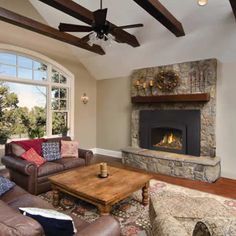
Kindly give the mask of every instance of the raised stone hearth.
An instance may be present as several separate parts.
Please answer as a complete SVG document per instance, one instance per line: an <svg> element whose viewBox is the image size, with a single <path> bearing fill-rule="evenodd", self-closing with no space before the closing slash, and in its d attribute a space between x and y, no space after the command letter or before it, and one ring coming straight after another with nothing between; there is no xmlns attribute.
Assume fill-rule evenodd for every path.
<svg viewBox="0 0 236 236"><path fill-rule="evenodd" d="M204 181L207 182L213 182L217 180L220 176L220 158L216 157L213 158L204 156L205 157L197 157L186 155L157 151L150 150L132 147L129 147L122 150L122 163L129 166L138 168L157 173L184 178Z"/></svg>

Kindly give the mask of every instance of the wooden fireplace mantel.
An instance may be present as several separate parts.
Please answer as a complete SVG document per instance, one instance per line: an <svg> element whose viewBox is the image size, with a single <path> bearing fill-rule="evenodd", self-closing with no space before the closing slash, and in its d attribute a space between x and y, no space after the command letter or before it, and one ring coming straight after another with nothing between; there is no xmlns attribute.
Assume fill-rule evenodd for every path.
<svg viewBox="0 0 236 236"><path fill-rule="evenodd" d="M187 102L208 102L210 99L210 94L208 93L198 93L194 94L184 94L166 95L148 96L136 96L131 98L131 102L134 103L168 103Z"/></svg>

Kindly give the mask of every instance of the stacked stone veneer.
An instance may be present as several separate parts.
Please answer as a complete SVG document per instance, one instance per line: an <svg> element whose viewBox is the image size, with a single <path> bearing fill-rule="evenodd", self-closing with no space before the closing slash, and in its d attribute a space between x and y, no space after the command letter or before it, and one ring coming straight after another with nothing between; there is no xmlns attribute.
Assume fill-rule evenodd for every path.
<svg viewBox="0 0 236 236"><path fill-rule="evenodd" d="M217 71L217 59L210 59L206 60L199 61L182 63L166 66L157 67L135 70L131 76L131 96L135 96L139 95L144 96L150 96L150 91L148 88L144 93L144 90L142 89L138 91L134 85L137 79L148 82L151 78L155 78L155 76L159 71L164 70L174 70L179 74L180 80L179 86L171 93L164 93L159 90L154 89L153 93L156 95L169 94L188 94L202 92L210 93L210 101L206 103L167 103L145 104L133 104L132 108L131 135L131 142L133 147L139 147L139 112L142 110L163 110L178 109L176 110L185 109L201 109L201 156L210 156L214 150L216 145L215 127L216 119L216 93ZM206 78L205 86L205 90L200 90L198 85L191 88L190 83L190 79L189 75L192 71L198 74L201 70L205 71L205 80Z"/></svg>
<svg viewBox="0 0 236 236"><path fill-rule="evenodd" d="M211 182L217 179L220 175L220 162L219 158L209 158L215 150L216 140L215 130L216 116L216 95L217 73L217 59L209 59L198 61L181 63L165 66L140 69L133 72L131 76L131 96L151 96L151 90L147 89L145 90L141 88L138 91L135 85L137 80L148 83L150 79L153 79L158 72L162 70L173 70L177 72L180 78L179 85L170 93L165 93L155 88L153 90L153 95L156 96L166 94L181 94L204 93L210 93L210 101L206 103L197 102L191 103L173 103L133 104L132 108L131 123L131 140L132 148L137 148L132 151L128 148L123 150L123 163L136 167L160 173L187 178L201 180ZM165 152L161 152L139 149L139 115L141 110L173 110L175 109L179 110L182 109L190 110L196 109L201 111L201 138L200 142L201 150L201 157L193 157L185 155L173 154ZM200 75L200 71L204 71L205 79L205 83L201 86L197 83L193 83L191 87L190 72L197 76Z"/></svg>

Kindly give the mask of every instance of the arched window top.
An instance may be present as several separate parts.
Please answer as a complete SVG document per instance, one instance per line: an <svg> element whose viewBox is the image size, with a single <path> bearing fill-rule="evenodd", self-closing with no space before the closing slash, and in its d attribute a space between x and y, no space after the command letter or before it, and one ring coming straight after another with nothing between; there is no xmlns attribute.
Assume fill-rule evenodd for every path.
<svg viewBox="0 0 236 236"><path fill-rule="evenodd" d="M62 86L70 86L70 81L73 77L72 73L67 70L66 68L54 61L38 53L16 47L17 51L13 51L11 45L11 49L7 49L6 44L5 47L1 47L3 45L0 45L0 76L3 77L8 77L12 79L16 78L20 80L26 80L30 83L51 83L55 85Z"/></svg>
<svg viewBox="0 0 236 236"><path fill-rule="evenodd" d="M34 61L45 64L49 64L56 69L61 73L71 78L74 78L74 75L66 68L62 65L58 63L50 58L44 55L34 51L27 49L11 45L5 44L0 44L0 52L3 53L17 55L24 57L30 58ZM12 62L10 61L8 62L13 63L18 63L16 62L18 61L14 62L13 56L12 58L9 58L9 60L13 60ZM24 63L22 60L22 66L26 65L27 66L25 63L28 63L25 61ZM35 66L37 67L37 63Z"/></svg>

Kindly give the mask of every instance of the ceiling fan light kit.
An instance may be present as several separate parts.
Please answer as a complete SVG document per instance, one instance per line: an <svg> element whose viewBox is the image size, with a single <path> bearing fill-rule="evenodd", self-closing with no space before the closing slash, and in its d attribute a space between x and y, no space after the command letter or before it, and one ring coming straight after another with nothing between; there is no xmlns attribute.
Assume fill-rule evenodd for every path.
<svg viewBox="0 0 236 236"><path fill-rule="evenodd" d="M104 34L102 38L100 35L100 38L96 32L94 32L89 35L89 39L88 43L91 47L92 46L95 44L99 45L103 48L105 48L112 45L112 44L115 40L115 37L113 35L109 34Z"/></svg>
<svg viewBox="0 0 236 236"><path fill-rule="evenodd" d="M198 4L199 6L203 6L207 5L208 1L209 0L198 0Z"/></svg>

